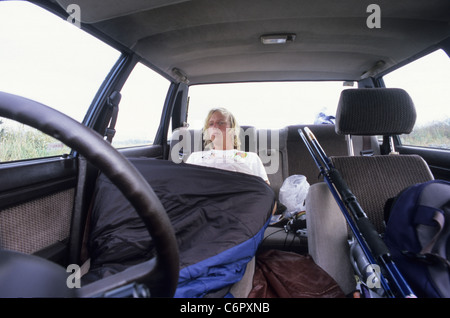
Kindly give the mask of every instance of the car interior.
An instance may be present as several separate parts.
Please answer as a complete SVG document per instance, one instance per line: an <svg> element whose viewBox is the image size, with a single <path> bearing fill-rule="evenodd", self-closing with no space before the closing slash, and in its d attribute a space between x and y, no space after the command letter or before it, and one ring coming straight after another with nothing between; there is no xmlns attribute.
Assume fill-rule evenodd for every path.
<svg viewBox="0 0 450 318"><path fill-rule="evenodd" d="M32 0L26 4L50 13L115 49L116 59L94 90L85 112L76 119L49 106L53 100L38 100L15 92L0 81L0 139L8 140L3 125L9 119L36 129L62 142L66 147L60 155L0 160L0 297L207 297L220 298L274 297L268 286L264 294L255 288L261 265L257 258L272 252L292 254L312 271L309 276L324 275L324 282L315 293L289 292L292 297L354 297L361 284L355 277L356 259L347 222L299 131L310 130L356 197L380 236L385 232L384 204L407 186L435 179L450 180L449 119L444 117L444 145L425 147L406 144L401 139L415 131L421 114L413 95L407 89L386 86L388 75L436 51L450 55L450 3L446 0L377 1L235 0L146 0L118 1ZM194 167L185 163L191 153L204 150L202 125L194 125L196 100L189 95L196 87L261 82L289 83L310 82L339 82L342 87L334 102L335 112L328 123L300 121L293 110L282 113L280 104L269 106L287 120L276 128L260 126L247 118L240 121L240 151L256 153L265 167L270 185L245 175ZM162 103L146 117L136 112L130 117L136 131L148 129L139 120L150 120L154 134L149 142L125 147L115 146L121 137L121 115L126 113L125 88L137 65L150 69L169 83L164 91L147 84L141 86L147 99L160 90ZM309 191L294 215L286 215L281 193L289 176L306 176ZM228 266L232 259L239 266L230 277L212 271ZM269 109L257 108L258 100L254 95L252 112L270 121ZM220 177L229 182L219 193L214 184ZM295 277L295 262L285 273L286 277ZM74 88L71 95L63 94L66 101L82 93ZM417 86L433 83L433 78L421 78ZM84 74L82 81L87 83L94 74ZM211 217L219 210L228 216ZM210 217L217 222L202 227ZM89 52L89 46L78 46L79 50ZM101 59L91 59L91 64L101 64ZM387 297L372 292L371 297ZM218 209L225 201L227 210ZM201 270L194 264L207 264ZM276 96L282 105L284 96ZM193 215L203 215L200 222ZM38 45L37 51L47 51Z"/></svg>

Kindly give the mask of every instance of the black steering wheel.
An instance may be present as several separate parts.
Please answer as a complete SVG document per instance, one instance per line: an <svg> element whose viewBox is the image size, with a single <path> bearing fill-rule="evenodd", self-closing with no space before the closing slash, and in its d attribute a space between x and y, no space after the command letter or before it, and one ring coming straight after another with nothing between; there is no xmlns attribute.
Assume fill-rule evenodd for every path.
<svg viewBox="0 0 450 318"><path fill-rule="evenodd" d="M144 222L152 238L156 252L156 258L140 265L139 272L145 267L145 275L130 270L130 276L148 286L152 297L172 297L176 290L179 272L179 261L178 246L173 228L164 208L151 187L131 163L97 133L67 116L49 107L34 101L0 91L0 117L9 118L37 129L59 140L82 155L110 179L130 202ZM66 279L69 274L59 265L38 257L17 252L0 250L0 285L5 292L9 283L15 287L11 290L11 297L38 297L57 296L66 297L78 294L67 291ZM30 277L23 278L26 272L31 270L37 273L54 273L52 280L64 280L60 282L45 282L45 290L38 287L36 294L29 295L26 291L33 284ZM118 281L110 280L119 287L123 279ZM44 275L36 274L34 278L42 280ZM21 289L25 293L20 295ZM64 288L57 287L63 284Z"/></svg>

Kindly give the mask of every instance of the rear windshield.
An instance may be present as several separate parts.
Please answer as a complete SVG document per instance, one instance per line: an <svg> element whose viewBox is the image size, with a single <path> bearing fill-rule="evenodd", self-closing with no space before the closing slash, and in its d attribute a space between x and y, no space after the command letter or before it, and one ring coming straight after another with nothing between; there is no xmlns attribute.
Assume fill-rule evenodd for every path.
<svg viewBox="0 0 450 318"><path fill-rule="evenodd" d="M257 128L278 129L290 125L322 123L334 123L334 118L340 94L343 89L356 88L356 85L350 86L354 83L332 82L277 82L269 83L264 82L260 83L214 84L190 86L190 93L188 121L189 127L197 129L202 127L207 113L211 108L224 107L234 114L239 124L253 126Z"/></svg>

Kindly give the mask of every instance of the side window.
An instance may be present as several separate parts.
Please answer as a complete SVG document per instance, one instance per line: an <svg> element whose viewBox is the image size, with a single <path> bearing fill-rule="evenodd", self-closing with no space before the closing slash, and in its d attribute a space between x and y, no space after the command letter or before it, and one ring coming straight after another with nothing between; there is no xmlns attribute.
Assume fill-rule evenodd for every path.
<svg viewBox="0 0 450 318"><path fill-rule="evenodd" d="M50 13L35 5L25 1L0 1L0 91L17 95L34 100L58 110L80 122L84 119L86 112L103 80L119 57L119 52L83 31L75 25ZM40 131L6 118L0 118L0 162L14 161L62 155L71 151L65 145Z"/></svg>
<svg viewBox="0 0 450 318"><path fill-rule="evenodd" d="M405 89L411 96L416 107L417 117L416 124L411 134L407 135L401 135L401 141L403 145L417 146L446 149L450 149L450 70L450 59L444 51L438 50L397 70L385 76L384 80L387 87L396 87Z"/></svg>
<svg viewBox="0 0 450 318"><path fill-rule="evenodd" d="M130 75L121 91L122 97L119 105L119 109L116 126L116 133L111 144L117 148L146 145L152 144L159 126L163 107L170 83L168 80L144 65L139 63L135 67Z"/></svg>

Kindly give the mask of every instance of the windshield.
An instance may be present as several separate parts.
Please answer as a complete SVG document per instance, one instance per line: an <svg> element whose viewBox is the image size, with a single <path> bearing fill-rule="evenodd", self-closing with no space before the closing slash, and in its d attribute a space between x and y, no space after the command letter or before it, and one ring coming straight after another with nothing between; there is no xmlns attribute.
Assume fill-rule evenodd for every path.
<svg viewBox="0 0 450 318"><path fill-rule="evenodd" d="M275 82L269 83L263 82L258 83L216 84L191 86L189 91L190 93L188 121L190 128L202 128L206 115L211 108L224 107L234 114L239 124L253 126L257 128L276 129L291 125L323 123L335 115L341 90L357 86L344 86L344 82ZM349 85L354 83L345 83Z"/></svg>

